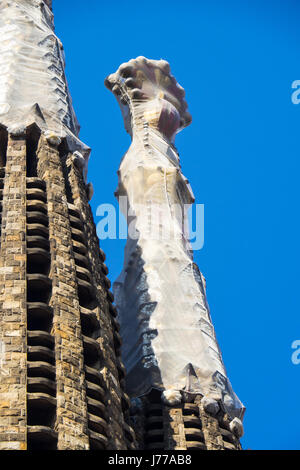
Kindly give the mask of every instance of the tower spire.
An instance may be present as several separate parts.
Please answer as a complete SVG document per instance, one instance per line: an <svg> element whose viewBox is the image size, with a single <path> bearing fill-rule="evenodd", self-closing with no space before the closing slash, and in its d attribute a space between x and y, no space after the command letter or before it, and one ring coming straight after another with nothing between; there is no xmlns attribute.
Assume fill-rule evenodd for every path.
<svg viewBox="0 0 300 470"><path fill-rule="evenodd" d="M206 297L205 280L194 261L187 233L187 208L195 201L188 179L182 174L178 154L174 145L175 135L192 121L187 109L184 90L176 81L167 62L163 60L149 60L144 57L139 57L121 65L117 71L106 79L106 85L117 97L125 122L125 127L132 137L132 144L122 160L119 170L119 184L117 194L122 209L135 231L130 233L125 250L124 269L113 286L120 320L123 343L123 358L127 372L127 391L133 399L141 400L145 411L159 395L169 417L174 407L184 414L184 403L199 403L198 415L204 425L206 418L221 428L225 417L233 431L231 444L223 443L221 429L213 441L209 432L198 447L219 448L240 447L233 435L241 436L243 406L233 391L227 376L211 319ZM177 443L175 448L188 448L193 436L188 428L182 436L173 436ZM161 440L167 434L164 426L161 431ZM164 442L165 448L170 448L170 442ZM144 445L150 440L146 433Z"/></svg>
<svg viewBox="0 0 300 470"><path fill-rule="evenodd" d="M104 253L100 249L89 201L91 192L84 178L89 150L78 138L79 130L65 76L63 47L53 30L53 15L50 9L51 3L38 0L0 0L0 227L1 231L0 254L0 450L49 450L132 449L136 446L134 434L129 424L129 399L124 390L124 369L120 357L120 339L116 317Z"/></svg>
<svg viewBox="0 0 300 470"><path fill-rule="evenodd" d="M55 35L51 0L44 1L36 0L16 0L12 2L1 0L0 5L0 29L1 33L0 52L0 64L1 68L0 81L0 123L9 128L13 126L28 126L36 121L36 110L38 105L41 118L39 124L42 132L53 133L68 140L68 146L73 150L80 150L87 163L90 149L79 140L78 135L80 128L74 111L65 73L65 62L63 46L59 38Z"/></svg>

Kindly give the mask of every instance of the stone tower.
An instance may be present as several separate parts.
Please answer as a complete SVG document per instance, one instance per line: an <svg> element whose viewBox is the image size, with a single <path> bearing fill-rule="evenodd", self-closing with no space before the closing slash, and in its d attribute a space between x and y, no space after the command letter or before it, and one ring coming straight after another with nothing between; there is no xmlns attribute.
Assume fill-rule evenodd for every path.
<svg viewBox="0 0 300 470"><path fill-rule="evenodd" d="M182 173L178 153L174 144L175 134L192 122L184 98L185 92L170 72L169 64L163 60L148 60L142 56L121 65L117 71L106 79L105 84L115 95L121 108L127 130L132 138L132 144L120 163L117 196L122 210L127 218L130 230L125 250L124 269L113 286L121 327L120 331L123 342L122 355L127 373L126 378L126 387L133 403L131 414L140 449L240 449L239 439L243 432L242 419L244 410L243 406L233 391L227 376L211 319L206 297L205 279L194 262L186 228L187 217L186 210L195 201L188 181Z"/></svg>
<svg viewBox="0 0 300 470"><path fill-rule="evenodd" d="M0 192L1 227L0 274L0 449L131 449L135 447L134 433L129 425L129 399L124 392L124 368L120 359L120 338L113 301L104 254L99 247L89 201L93 187L86 184L86 167L90 149L78 139L79 128L73 109L64 72L64 56L62 44L54 33L51 0L0 0Z"/></svg>

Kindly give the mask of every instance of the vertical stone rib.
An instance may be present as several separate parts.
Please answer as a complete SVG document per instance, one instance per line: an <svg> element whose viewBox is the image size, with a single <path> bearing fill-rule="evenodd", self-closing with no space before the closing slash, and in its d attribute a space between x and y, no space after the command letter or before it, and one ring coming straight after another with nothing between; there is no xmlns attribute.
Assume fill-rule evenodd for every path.
<svg viewBox="0 0 300 470"><path fill-rule="evenodd" d="M54 146L50 146L45 139L41 138L38 151L38 175L46 181L49 224L49 233L51 256L51 264L52 292L51 305L53 309L53 332L55 339L56 372L57 390L57 410L56 429L58 433L58 449L81 450L89 449L87 429L87 413L85 379L83 364L83 346L80 321L80 313L76 279L75 263L72 251L72 246L70 226L63 174L58 150Z"/></svg>
<svg viewBox="0 0 300 470"><path fill-rule="evenodd" d="M223 450L223 441L220 432L219 426L218 419L206 413L203 406L200 401L198 404L199 408L199 412L201 417L203 432L206 446L208 450Z"/></svg>
<svg viewBox="0 0 300 470"><path fill-rule="evenodd" d="M184 430L184 425L182 413L182 408L170 408L164 407L163 411L165 434L165 449L170 450L186 450L186 442Z"/></svg>
<svg viewBox="0 0 300 470"><path fill-rule="evenodd" d="M26 227L26 144L24 135L15 136L10 135L8 140L7 157L3 195L1 246L0 255L0 294L1 328L0 333L1 337L0 392L0 411L1 415L0 436L0 450L26 450L26 350L27 346L26 335L26 243L25 239Z"/></svg>
<svg viewBox="0 0 300 470"><path fill-rule="evenodd" d="M84 232L89 249L87 254L99 305L98 315L101 331L99 342L103 355L103 362L104 366L101 371L105 380L107 391L107 402L109 406L107 410L109 423L109 440L108 447L111 449L126 449L129 443L126 443L124 429L130 434L132 431L124 421L122 403L126 402L126 398L120 384L120 369L118 372L118 361L114 344L115 339L118 335L116 322L110 314L109 310L112 298L109 295L110 282L106 277L107 269L103 262L105 256L100 251L91 209L87 198L86 189L81 172L72 162L72 156L70 155L67 162L69 177L74 203L80 213L84 228Z"/></svg>

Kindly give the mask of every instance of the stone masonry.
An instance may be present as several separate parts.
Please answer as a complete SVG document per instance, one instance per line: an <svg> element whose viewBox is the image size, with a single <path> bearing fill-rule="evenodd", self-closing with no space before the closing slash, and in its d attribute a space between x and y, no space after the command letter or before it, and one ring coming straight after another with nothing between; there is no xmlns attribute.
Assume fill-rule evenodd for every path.
<svg viewBox="0 0 300 470"><path fill-rule="evenodd" d="M0 169L2 206L0 273L1 345L0 396L0 449L43 449L47 450L134 449L136 445L134 433L129 424L129 399L124 391L124 370L119 353L121 343L113 300L107 275L108 270L104 262L104 253L100 250L83 176L65 142L46 138L35 125L7 136L6 164Z"/></svg>
<svg viewBox="0 0 300 470"><path fill-rule="evenodd" d="M27 434L26 411L26 397L27 372L26 363L27 349L26 272L26 176L26 142L24 136L16 136L10 135L8 141L6 167L1 167L1 184L2 208L0 262L0 308L1 314L0 327L1 342L0 397L0 449L6 449L17 450L26 449Z"/></svg>

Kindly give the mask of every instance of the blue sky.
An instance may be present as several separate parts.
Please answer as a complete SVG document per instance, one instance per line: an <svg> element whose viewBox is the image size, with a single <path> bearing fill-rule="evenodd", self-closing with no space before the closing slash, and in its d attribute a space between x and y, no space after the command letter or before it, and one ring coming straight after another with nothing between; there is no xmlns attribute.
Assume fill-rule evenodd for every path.
<svg viewBox="0 0 300 470"><path fill-rule="evenodd" d="M235 0L200 0L124 1L80 0L64 1L54 0L56 32L64 44L67 63L67 75L76 112L81 125L81 139L92 147L88 178L94 185L93 212L101 203L112 203L117 207L113 194L117 184L116 172L121 158L130 144L115 98L103 85L104 78L117 69L120 64L140 55L155 59L164 58L170 62L172 72L184 89L194 122L177 137L176 144L179 150L183 172L190 180L197 202L205 205L205 241L203 249L195 253L195 259L207 280L207 292L212 316L228 373L235 391L246 407L245 435L242 441L244 449L300 449L300 365L293 365L291 343L300 338L299 289L299 243L300 235L299 212L299 137L300 105L291 104L292 82L300 78L300 57L299 2L291 0ZM101 245L106 252L111 281L115 279L122 268L124 241L106 240Z"/></svg>

